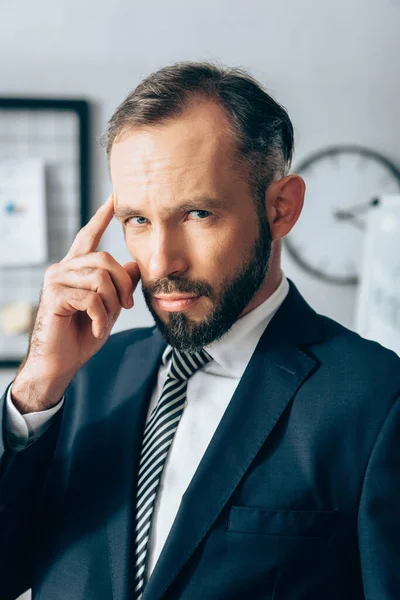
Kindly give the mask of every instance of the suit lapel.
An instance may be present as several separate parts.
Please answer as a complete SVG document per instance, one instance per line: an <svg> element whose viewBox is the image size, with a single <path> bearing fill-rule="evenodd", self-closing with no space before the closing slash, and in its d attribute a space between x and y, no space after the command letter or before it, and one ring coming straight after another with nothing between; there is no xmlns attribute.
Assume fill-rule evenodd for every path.
<svg viewBox="0 0 400 600"><path fill-rule="evenodd" d="M315 360L301 349L298 345L306 345L321 339L317 316L301 297L290 281L290 292L264 333L186 492L183 496L179 510L163 549L143 594L143 600L159 600L209 531L262 446L265 442L285 409L301 385L317 366Z"/></svg>
<svg viewBox="0 0 400 600"><path fill-rule="evenodd" d="M133 588L134 564L132 556L133 524L136 484L142 435L152 391L155 384L162 353L166 345L159 334L154 335L155 330L147 337L127 347L120 365L115 383L113 396L110 400L110 409L107 448L108 463L106 467L107 487L109 491L110 504L107 516L107 529L114 600L125 600L131 597Z"/></svg>

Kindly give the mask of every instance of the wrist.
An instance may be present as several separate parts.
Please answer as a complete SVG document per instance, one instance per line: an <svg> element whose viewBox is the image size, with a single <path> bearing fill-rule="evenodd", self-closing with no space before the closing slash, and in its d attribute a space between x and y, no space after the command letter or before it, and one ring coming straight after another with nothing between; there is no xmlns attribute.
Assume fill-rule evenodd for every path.
<svg viewBox="0 0 400 600"><path fill-rule="evenodd" d="M43 378L32 377L27 373L21 371L17 376L12 384L10 391L12 401L20 414L24 414L46 410L53 407L59 403L71 380L54 380Z"/></svg>

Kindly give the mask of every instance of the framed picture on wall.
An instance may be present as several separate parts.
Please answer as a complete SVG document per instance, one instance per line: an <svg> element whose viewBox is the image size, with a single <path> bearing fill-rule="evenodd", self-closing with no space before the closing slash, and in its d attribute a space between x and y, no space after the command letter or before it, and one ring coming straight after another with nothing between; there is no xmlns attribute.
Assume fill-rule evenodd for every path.
<svg viewBox="0 0 400 600"><path fill-rule="evenodd" d="M30 330L37 306L46 268L65 256L78 230L87 222L90 202L90 105L85 99L13 98L0 98L0 368L13 368L19 366L27 351Z"/></svg>

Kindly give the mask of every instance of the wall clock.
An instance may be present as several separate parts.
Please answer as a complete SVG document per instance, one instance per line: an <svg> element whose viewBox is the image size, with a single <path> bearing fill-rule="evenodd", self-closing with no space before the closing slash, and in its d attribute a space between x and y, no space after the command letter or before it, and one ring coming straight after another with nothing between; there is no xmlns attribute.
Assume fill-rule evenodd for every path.
<svg viewBox="0 0 400 600"><path fill-rule="evenodd" d="M374 151L354 145L341 145L324 149L313 154L301 162L294 171L303 177L307 186L303 210L297 223L283 242L289 254L302 269L320 280L341 285L353 285L358 283L362 262L364 235L367 214L379 204L379 196L400 193L400 171L389 159Z"/></svg>

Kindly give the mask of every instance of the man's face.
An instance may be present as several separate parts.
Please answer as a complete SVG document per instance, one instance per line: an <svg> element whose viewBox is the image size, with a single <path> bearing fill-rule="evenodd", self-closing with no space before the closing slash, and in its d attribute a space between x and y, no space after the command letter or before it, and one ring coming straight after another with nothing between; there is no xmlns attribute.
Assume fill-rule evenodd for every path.
<svg viewBox="0 0 400 600"><path fill-rule="evenodd" d="M188 110L180 117L169 122L128 132L112 146L110 168L116 203L116 216L123 223L125 240L130 254L139 265L144 295L148 307L168 342L182 350L196 350L221 337L245 310L265 279L271 248L271 238L267 218L258 216L247 178L233 161L234 144L223 109L213 102L199 102L197 106Z"/></svg>

